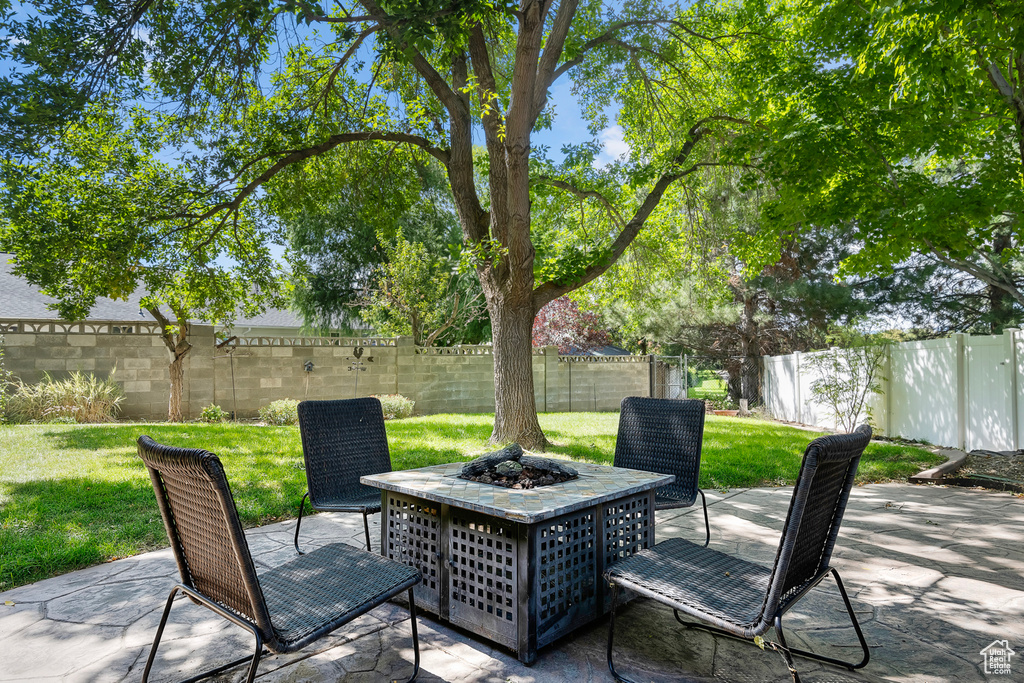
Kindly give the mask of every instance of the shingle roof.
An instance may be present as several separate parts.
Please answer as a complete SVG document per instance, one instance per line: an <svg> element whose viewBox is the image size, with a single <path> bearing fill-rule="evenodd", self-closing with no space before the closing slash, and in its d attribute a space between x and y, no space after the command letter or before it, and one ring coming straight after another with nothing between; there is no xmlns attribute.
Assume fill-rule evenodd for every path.
<svg viewBox="0 0 1024 683"><path fill-rule="evenodd" d="M53 320L60 319L59 313L47 306L55 300L42 292L22 278L13 274L9 254L0 253L0 318L48 319ZM139 320L150 320L151 316L144 311L140 316L142 292L137 290L126 301L98 298L89 315L87 320L114 320L118 321ZM296 314L288 310L272 309L260 315L249 318L240 318L234 323L235 328L244 326L261 327L301 327L302 321Z"/></svg>

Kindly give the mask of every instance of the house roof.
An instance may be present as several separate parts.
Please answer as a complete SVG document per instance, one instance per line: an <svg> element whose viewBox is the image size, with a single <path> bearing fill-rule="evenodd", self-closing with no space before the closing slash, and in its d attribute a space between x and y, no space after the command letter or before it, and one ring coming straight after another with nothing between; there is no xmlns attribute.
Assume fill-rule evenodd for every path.
<svg viewBox="0 0 1024 683"><path fill-rule="evenodd" d="M587 350L584 355L606 356L623 355L632 355L630 351L614 345L604 345Z"/></svg>
<svg viewBox="0 0 1024 683"><path fill-rule="evenodd" d="M41 292L39 288L13 273L9 254L0 253L0 318L13 318L57 320L62 319L56 310L47 307L56 300ZM150 321L152 316L141 310L140 301L144 294L139 289L124 301L98 297L86 320ZM260 315L249 318L239 318L234 323L233 328L258 327L302 327L302 320L292 310L270 309Z"/></svg>

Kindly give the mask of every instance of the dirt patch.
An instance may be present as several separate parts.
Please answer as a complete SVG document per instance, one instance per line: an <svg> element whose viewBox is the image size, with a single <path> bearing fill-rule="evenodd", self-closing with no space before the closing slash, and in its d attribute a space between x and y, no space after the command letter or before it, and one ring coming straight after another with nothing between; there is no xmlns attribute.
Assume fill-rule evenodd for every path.
<svg viewBox="0 0 1024 683"><path fill-rule="evenodd" d="M1013 480L1024 483L1024 451L1019 451L1008 453L1001 453L985 451L974 451L969 454L963 465L954 475L961 477L971 477L977 475L990 475Z"/></svg>
<svg viewBox="0 0 1024 683"><path fill-rule="evenodd" d="M979 486L992 489L1008 491L1024 494L1024 451L1009 452L979 451L970 452L961 468L947 475L943 482L954 485L969 487Z"/></svg>

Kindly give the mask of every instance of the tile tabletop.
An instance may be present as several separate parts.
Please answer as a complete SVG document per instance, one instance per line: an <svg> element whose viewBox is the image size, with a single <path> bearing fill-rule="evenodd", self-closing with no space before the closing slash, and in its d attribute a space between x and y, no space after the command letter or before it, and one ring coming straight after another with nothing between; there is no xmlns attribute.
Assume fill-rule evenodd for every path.
<svg viewBox="0 0 1024 683"><path fill-rule="evenodd" d="M621 498L665 485L674 481L674 476L616 467L578 462L570 463L580 473L577 479L553 485L524 490L512 489L465 480L458 477L465 462L457 462L423 468L363 476L360 480L363 484L440 503L477 511L497 517L531 524L553 517Z"/></svg>

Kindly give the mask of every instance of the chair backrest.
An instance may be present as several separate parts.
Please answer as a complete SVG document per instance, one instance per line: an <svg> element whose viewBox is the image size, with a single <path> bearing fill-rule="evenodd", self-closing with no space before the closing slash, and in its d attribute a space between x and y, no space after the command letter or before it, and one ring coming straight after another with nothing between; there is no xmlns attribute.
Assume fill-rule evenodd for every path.
<svg viewBox="0 0 1024 683"><path fill-rule="evenodd" d="M321 501L329 502L337 497L346 497L358 494L364 487L358 482L361 476L392 471L382 408L379 399L369 397L346 400L304 401L297 407L310 499L314 507Z"/></svg>
<svg viewBox="0 0 1024 683"><path fill-rule="evenodd" d="M659 489L659 493L692 504L697 495L701 451L705 418L704 401L692 399L677 400L640 397L625 397L621 403L614 462L615 466L677 476L675 482Z"/></svg>
<svg viewBox="0 0 1024 683"><path fill-rule="evenodd" d="M146 435L138 438L138 451L149 472L159 507L180 573L182 584L225 606L254 624L261 630L265 639L271 638L273 633L269 615L253 562L221 462L217 456L204 450L169 447L158 443Z"/></svg>
<svg viewBox="0 0 1024 683"><path fill-rule="evenodd" d="M812 580L827 570L862 453L870 441L872 432L869 426L861 425L853 433L832 435L818 438L809 444L804 454L776 558L765 604L764 619L771 619L777 608L796 596Z"/></svg>

